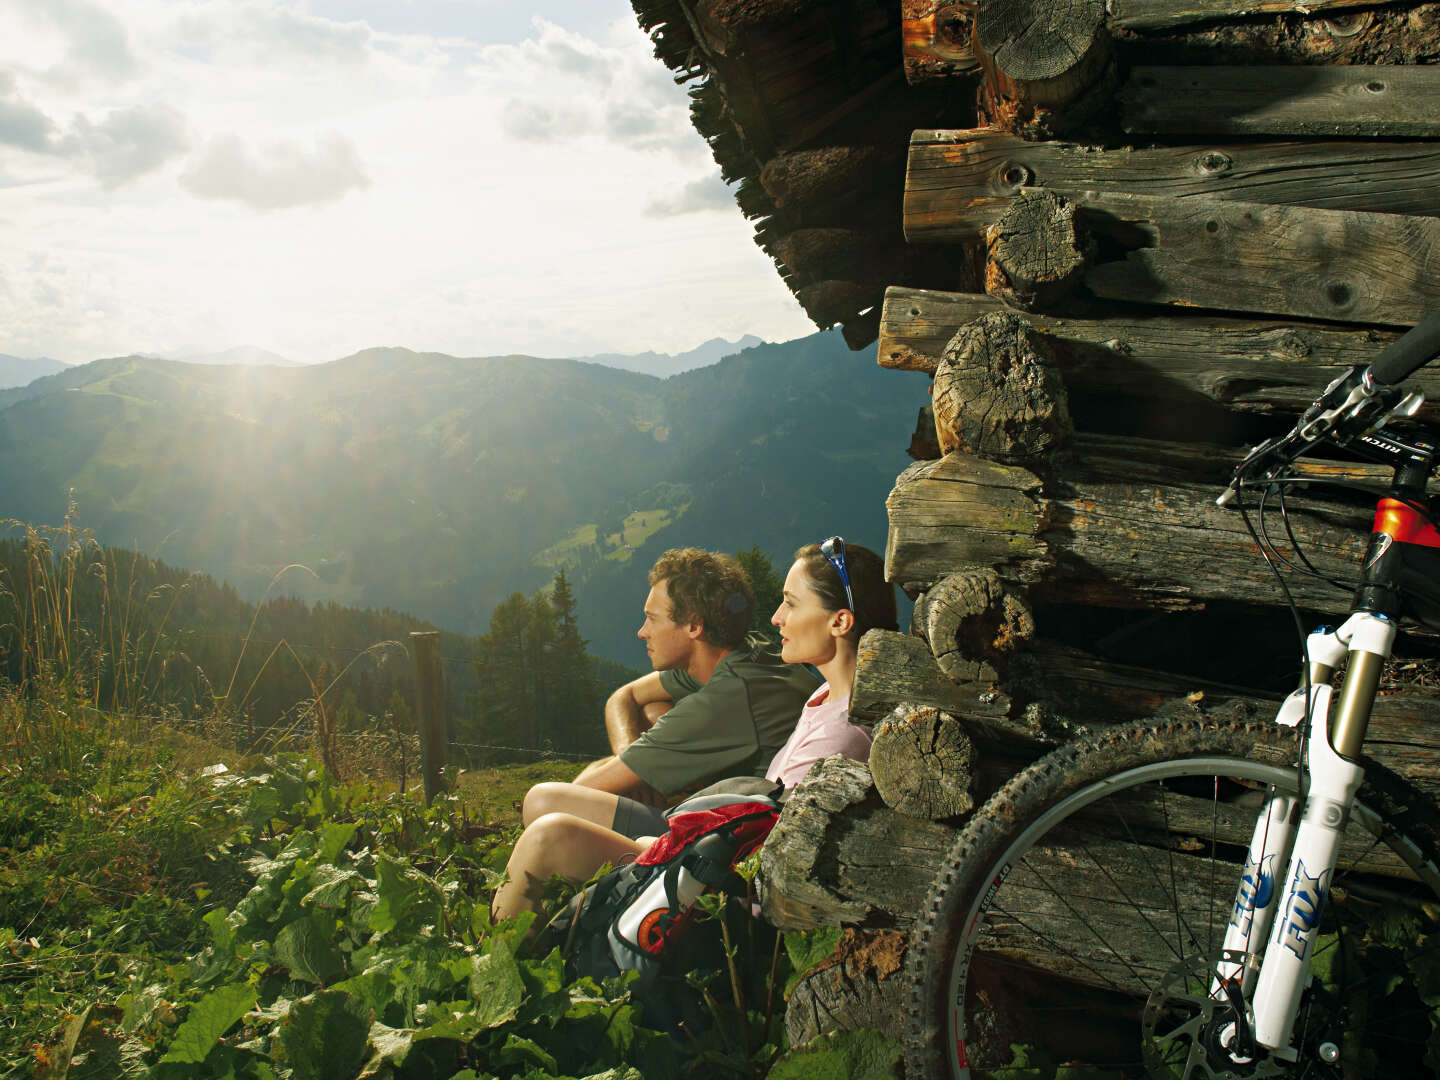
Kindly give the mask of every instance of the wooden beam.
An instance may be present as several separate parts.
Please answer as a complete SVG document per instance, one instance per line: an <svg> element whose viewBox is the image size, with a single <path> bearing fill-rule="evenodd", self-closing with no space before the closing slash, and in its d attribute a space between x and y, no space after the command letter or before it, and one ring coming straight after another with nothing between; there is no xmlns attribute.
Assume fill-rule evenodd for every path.
<svg viewBox="0 0 1440 1080"><path fill-rule="evenodd" d="M1432 269L1440 263L1440 219L1269 205L1212 199L1086 193L1075 197L1083 211L1076 218L1093 233L1109 236L1128 249L1125 258L1093 265L1084 281L1094 294L1111 299L1409 327L1440 306L1440 278Z"/></svg>
<svg viewBox="0 0 1440 1080"><path fill-rule="evenodd" d="M1374 0L1109 0L1109 24L1113 27L1126 30L1162 30L1200 22L1236 20L1256 16L1300 13L1305 15L1358 7L1376 7Z"/></svg>
<svg viewBox="0 0 1440 1080"><path fill-rule="evenodd" d="M1344 329L1306 322L1264 321L1198 313L1182 316L1161 312L1117 311L1110 305L1094 310L1068 310L1063 314L1026 313L1023 318L1059 343L1055 358L1068 390L1110 393L1177 402L1203 398L1242 412L1299 411L1308 405L1331 379L1351 366L1368 364L1398 333L1388 331ZM946 346L959 328L987 314L1005 310L1000 301L985 295L892 287L886 291L878 350L880 366L934 373ZM1422 414L1440 418L1440 364L1412 375L1409 385L1425 392L1430 402Z"/></svg>
<svg viewBox="0 0 1440 1080"><path fill-rule="evenodd" d="M1135 133L1205 133L1385 137L1434 137L1440 134L1440 68L1425 66L1332 66L1286 65L1248 66L1136 66L1120 93L1123 129Z"/></svg>
<svg viewBox="0 0 1440 1080"><path fill-rule="evenodd" d="M1273 607L1286 602L1237 511L1214 505L1242 450L1081 433L1057 458L1052 471L1064 481L1046 491L1032 473L956 453L905 470L887 500L890 524L886 556L886 578L910 590L923 590L961 566L989 565L1005 580L1029 586L1031 600L1170 610L1197 609L1219 599ZM1286 500L1294 535L1318 571L1341 581L1354 581L1370 535L1370 515L1362 505L1320 503L1292 493ZM1288 583L1299 607L1328 614L1344 603L1344 593L1315 578L1289 574ZM1383 489L1389 474L1375 466L1302 462L1300 474L1336 480L1362 480ZM929 702L958 715L946 702Z"/></svg>
<svg viewBox="0 0 1440 1080"><path fill-rule="evenodd" d="M1029 141L996 129L919 129L911 135L903 210L905 238L914 243L978 243L988 226L997 223L1023 187L1038 187L1063 194L1144 192L1176 199L1196 196L1332 209L1440 217L1440 145L1403 142L1267 142L1109 149L1055 141Z"/></svg>

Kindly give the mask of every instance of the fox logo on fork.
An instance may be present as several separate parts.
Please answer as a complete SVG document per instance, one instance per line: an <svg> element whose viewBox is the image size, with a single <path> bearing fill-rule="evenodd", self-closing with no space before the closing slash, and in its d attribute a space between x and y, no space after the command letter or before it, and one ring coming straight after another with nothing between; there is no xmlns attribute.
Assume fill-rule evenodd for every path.
<svg viewBox="0 0 1440 1080"><path fill-rule="evenodd" d="M1328 888L1329 868L1317 876L1308 875L1303 860L1298 865L1286 899L1286 903L1277 938L1299 958L1303 960L1312 934L1319 922Z"/></svg>

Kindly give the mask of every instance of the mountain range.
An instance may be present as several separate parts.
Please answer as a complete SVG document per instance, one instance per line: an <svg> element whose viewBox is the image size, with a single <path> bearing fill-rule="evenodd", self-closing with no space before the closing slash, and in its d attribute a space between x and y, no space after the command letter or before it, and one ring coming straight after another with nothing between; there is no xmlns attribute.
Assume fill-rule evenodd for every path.
<svg viewBox="0 0 1440 1080"><path fill-rule="evenodd" d="M639 354L606 353L575 358L581 361L652 375L663 378L717 362L723 358L764 342L754 335L747 334L733 342L718 337L710 339L695 348L679 354L666 354L649 351ZM168 359L200 365L296 366L298 362L268 350L252 346L238 346L217 352L165 356L153 353L137 354L153 359ZM62 372L72 366L46 357L28 359L0 353L0 389L21 388L36 379Z"/></svg>
<svg viewBox="0 0 1440 1080"><path fill-rule="evenodd" d="M782 570L795 546L835 533L882 550L885 538L885 497L908 460L904 451L927 390L921 377L881 370L870 351L852 354L834 332L753 347L722 361L664 379L587 362L515 356L465 358L393 348L371 349L332 363L291 367L205 366L141 357L97 360L0 394L0 515L36 524L58 524L73 497L81 523L101 540L216 576L257 599L287 565L278 587L306 599L405 611L466 634L484 631L494 607L513 591L532 592L565 568L576 590L581 630L597 654L637 665L644 661L635 638L648 567L663 548L691 544L730 552L759 546Z"/></svg>
<svg viewBox="0 0 1440 1080"><path fill-rule="evenodd" d="M23 386L38 378L55 374L66 369L67 365L59 361L47 357L25 358L0 353L0 388Z"/></svg>

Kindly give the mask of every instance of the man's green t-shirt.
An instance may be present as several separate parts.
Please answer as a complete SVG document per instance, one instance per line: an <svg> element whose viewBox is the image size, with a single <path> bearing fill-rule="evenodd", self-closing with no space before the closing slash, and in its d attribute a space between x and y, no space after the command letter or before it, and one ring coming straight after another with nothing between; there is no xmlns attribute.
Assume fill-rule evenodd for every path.
<svg viewBox="0 0 1440 1080"><path fill-rule="evenodd" d="M821 683L810 669L781 661L778 647L757 634L721 658L709 681L702 685L684 671L661 671L661 685L676 704L651 728L618 754L621 760L643 781L667 795L728 776L761 775L792 732L806 700Z"/></svg>

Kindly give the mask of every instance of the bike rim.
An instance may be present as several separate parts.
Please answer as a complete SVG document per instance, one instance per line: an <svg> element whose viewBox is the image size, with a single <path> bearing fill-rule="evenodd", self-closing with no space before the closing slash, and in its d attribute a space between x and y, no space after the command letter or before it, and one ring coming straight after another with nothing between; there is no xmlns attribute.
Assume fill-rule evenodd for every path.
<svg viewBox="0 0 1440 1080"><path fill-rule="evenodd" d="M1106 986L1130 996L1137 986L1165 989L1167 977L1179 996L1183 980L1172 973L1197 955L1216 957L1234 901L1237 844L1236 817L1244 822L1245 840L1256 816L1242 789L1296 791L1297 769L1214 754L1144 764L1079 787L1039 814L990 861L990 870L965 915L947 988L949 1057L953 1076L967 1077L967 1054L974 1054L973 1031L967 1030L965 997L977 953L998 922L1012 923L1046 948L1046 927L1051 921L1092 935L1097 941L1088 951L1103 960L1088 971L1073 970L1067 973L1107 994ZM1136 868L1133 882L1116 873L1112 880L1118 927L1127 926L1159 941L1170 939L1169 973L1163 974L1126 955L1131 944L1122 929L1095 930L1063 894L1063 884L1049 886L1043 876L1051 867L1065 869L1072 862L1063 844L1052 853L1045 845L1076 816L1110 810L1094 806L1109 797L1120 810L1140 790L1159 792L1162 818L1169 785L1207 782L1237 798L1230 804L1211 794L1212 830L1198 839L1202 851L1177 851L1173 843L1187 831L1165 820L1164 845L1136 841L1118 846L1147 853L1148 865ZM1417 845L1389 829L1381 815L1357 802L1350 827L1372 850L1383 843L1398 855L1435 895L1440 895L1436 872ZM1027 889L1071 910L1073 916L1013 911L1005 907L1013 893L1028 896ZM1189 914L1182 914L1181 889L1208 891ZM1176 803L1185 802L1181 816L1197 813L1194 795L1176 795ZM1114 1063L1123 1070L1143 1070L1137 1038L1136 1059ZM1134 892L1164 895L1170 902L1157 905L1136 899ZM1230 1075L1190 1063L1188 1076ZM1088 840L1074 846L1100 864ZM1268 1072L1259 1066L1233 1074L1262 1077ZM1027 887L1023 874L1040 875L1038 886ZM1141 798L1137 803L1153 817L1155 806ZM1192 999L1207 997L1203 988L1188 991ZM1153 819L1140 828L1154 829ZM1107 943L1105 933L1120 939ZM1065 942L1055 949L1063 957ZM1082 869L1076 855L1075 874Z"/></svg>

